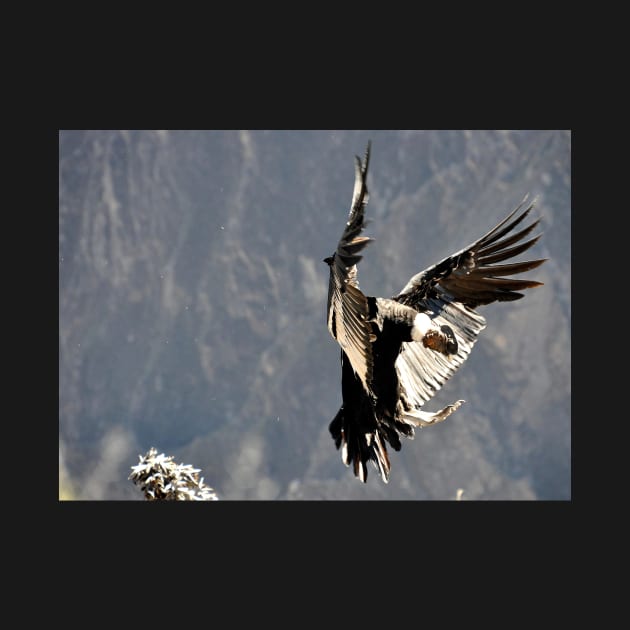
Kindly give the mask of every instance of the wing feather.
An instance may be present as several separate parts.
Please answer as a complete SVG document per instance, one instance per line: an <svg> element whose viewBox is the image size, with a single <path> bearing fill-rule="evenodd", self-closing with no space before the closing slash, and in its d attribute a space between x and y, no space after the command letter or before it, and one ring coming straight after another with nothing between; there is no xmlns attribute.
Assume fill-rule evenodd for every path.
<svg viewBox="0 0 630 630"><path fill-rule="evenodd" d="M374 362L371 343L372 327L369 321L369 306L367 298L359 288L356 265L362 258L361 252L372 239L360 235L366 224L365 211L369 196L366 180L370 154L370 143L368 143L364 159L356 157L355 168L355 181L348 220L334 254L329 260L330 274L328 308L328 326L332 336L336 339L343 349L355 372L360 379L367 393L372 394L371 384Z"/></svg>
<svg viewBox="0 0 630 630"><path fill-rule="evenodd" d="M526 198L519 206L494 228L482 237L467 247L446 258L439 263L412 277L400 294L392 299L421 310L425 309L424 302L427 298L440 296L444 303L458 301L471 308L497 301L517 300L523 296L516 291L541 286L541 282L510 279L499 279L495 277L521 273L535 268L543 263L545 259L532 260L514 263L510 265L492 265L522 253L536 243L540 235L522 243L518 243L538 225L539 219L514 234L506 236L527 217L534 206L534 201L522 211Z"/></svg>

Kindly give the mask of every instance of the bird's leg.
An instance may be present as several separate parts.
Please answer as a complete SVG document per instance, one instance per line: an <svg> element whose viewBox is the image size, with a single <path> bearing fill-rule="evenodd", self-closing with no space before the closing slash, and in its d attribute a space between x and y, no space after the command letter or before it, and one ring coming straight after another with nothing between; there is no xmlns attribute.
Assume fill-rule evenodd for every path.
<svg viewBox="0 0 630 630"><path fill-rule="evenodd" d="M423 427L433 425L443 421L461 406L466 401L462 400L459 400L454 403L447 406L435 413L424 412L418 409L404 413L403 420L407 423L419 427Z"/></svg>

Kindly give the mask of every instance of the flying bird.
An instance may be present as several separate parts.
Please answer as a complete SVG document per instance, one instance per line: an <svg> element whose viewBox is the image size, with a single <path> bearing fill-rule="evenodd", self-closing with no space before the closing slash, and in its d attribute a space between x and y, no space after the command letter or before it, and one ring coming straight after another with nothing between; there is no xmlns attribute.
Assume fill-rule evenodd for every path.
<svg viewBox="0 0 630 630"><path fill-rule="evenodd" d="M383 481L388 482L391 467L386 443L399 452L402 437L413 438L415 428L434 425L444 420L460 407L464 400L459 400L433 413L421 409L466 360L487 320L474 309L494 302L513 301L523 298L522 290L540 286L542 282L508 277L539 267L546 259L504 263L533 246L542 235L527 238L541 219L522 225L535 203L526 205L527 198L499 224L473 243L412 277L400 292L389 299L367 296L360 290L357 278L357 264L362 258L361 251L374 239L361 235L366 224L365 211L369 196L366 182L370 157L370 142L363 159L356 157L354 189L349 217L335 252L324 260L330 269L327 317L328 330L341 347L342 406L328 427L344 462L362 482L368 480L367 462L371 461L377 468Z"/></svg>

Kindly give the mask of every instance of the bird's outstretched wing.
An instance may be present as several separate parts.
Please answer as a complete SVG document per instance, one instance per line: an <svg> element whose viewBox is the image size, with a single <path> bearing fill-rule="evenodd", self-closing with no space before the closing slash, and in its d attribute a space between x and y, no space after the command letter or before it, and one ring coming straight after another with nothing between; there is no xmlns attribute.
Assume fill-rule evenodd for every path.
<svg viewBox="0 0 630 630"><path fill-rule="evenodd" d="M423 312L427 312L437 326L448 325L453 331L459 344L457 353L448 357L424 347L421 343L404 343L395 365L409 406L410 422L416 414L420 420L423 414L417 409L432 397L467 358L479 334L485 327L485 319L473 310L477 306L499 301L510 301L522 298L521 290L541 286L541 282L506 277L536 268L543 263L544 259L498 264L523 252L535 244L541 235L523 241L539 223L539 219L516 232L511 233L527 216L533 207L533 202L523 210L527 199L494 228L472 244L413 277L394 300Z"/></svg>
<svg viewBox="0 0 630 630"><path fill-rule="evenodd" d="M494 264L516 256L528 249L537 242L541 234L524 242L520 242L538 226L539 219L514 234L509 233L525 219L535 205L535 201L522 210L527 201L526 197L518 207L494 228L469 246L446 258L439 263L412 277L400 293L392 299L412 307L423 306L422 301L428 297L440 297L447 303L457 301L471 308L497 301L510 301L522 298L523 294L517 291L542 285L536 281L507 278L505 276L522 273L540 265L546 260L542 259L498 265Z"/></svg>
<svg viewBox="0 0 630 630"><path fill-rule="evenodd" d="M325 260L331 268L328 299L328 327L333 338L337 340L350 362L355 373L359 376L366 392L371 393L370 385L373 369L373 360L371 344L371 326L368 322L369 314L368 300L358 287L356 264L362 259L361 251L373 239L360 235L365 225L365 209L369 196L366 182L370 153L370 143L368 143L364 159L356 158L355 181L351 207L347 223L333 256Z"/></svg>

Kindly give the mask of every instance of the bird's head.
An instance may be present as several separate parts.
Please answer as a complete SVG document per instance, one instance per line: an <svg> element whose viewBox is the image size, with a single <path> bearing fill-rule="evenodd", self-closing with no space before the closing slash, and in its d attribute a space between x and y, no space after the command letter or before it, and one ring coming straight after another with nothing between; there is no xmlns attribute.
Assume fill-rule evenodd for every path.
<svg viewBox="0 0 630 630"><path fill-rule="evenodd" d="M331 256L327 257L322 261L325 262L329 267L333 264L335 256L334 254Z"/></svg>

